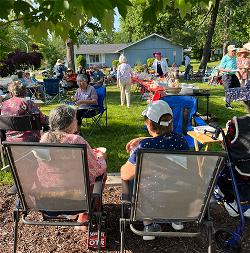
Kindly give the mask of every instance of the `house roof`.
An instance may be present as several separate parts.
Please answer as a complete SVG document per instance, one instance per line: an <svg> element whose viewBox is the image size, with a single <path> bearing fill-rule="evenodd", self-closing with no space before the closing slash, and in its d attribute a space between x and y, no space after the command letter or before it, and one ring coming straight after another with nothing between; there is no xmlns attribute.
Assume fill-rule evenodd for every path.
<svg viewBox="0 0 250 253"><path fill-rule="evenodd" d="M123 50L138 43L151 37L156 36L165 40L168 41L173 44L173 43L171 40L164 37L158 34L154 33L140 40L133 43L115 44L83 44L78 47L75 44L74 49L75 54L103 54L114 53L118 53ZM181 47L182 47L182 45L178 44L177 45Z"/></svg>
<svg viewBox="0 0 250 253"><path fill-rule="evenodd" d="M119 49L126 47L132 43L128 43L126 44L83 44L78 47L75 44L74 49L74 50L76 54L90 54L113 53L117 53L121 50Z"/></svg>
<svg viewBox="0 0 250 253"><path fill-rule="evenodd" d="M154 33L146 37L144 37L144 38L133 43L131 43L127 45L122 48L119 49L118 52L125 49L138 43L151 37L156 36L161 38L165 40L170 42L170 43L174 44L176 44L172 42L171 40L164 37L156 33ZM175 45L177 45L181 47L183 46L179 44L177 44Z"/></svg>

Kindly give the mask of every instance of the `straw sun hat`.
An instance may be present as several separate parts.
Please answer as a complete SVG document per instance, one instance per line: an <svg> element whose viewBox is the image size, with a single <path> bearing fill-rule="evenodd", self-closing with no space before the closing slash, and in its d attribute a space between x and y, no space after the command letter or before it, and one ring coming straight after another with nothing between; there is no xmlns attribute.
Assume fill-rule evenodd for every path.
<svg viewBox="0 0 250 253"><path fill-rule="evenodd" d="M245 53L249 53L249 51L245 48L240 48L237 53L237 55L240 54Z"/></svg>

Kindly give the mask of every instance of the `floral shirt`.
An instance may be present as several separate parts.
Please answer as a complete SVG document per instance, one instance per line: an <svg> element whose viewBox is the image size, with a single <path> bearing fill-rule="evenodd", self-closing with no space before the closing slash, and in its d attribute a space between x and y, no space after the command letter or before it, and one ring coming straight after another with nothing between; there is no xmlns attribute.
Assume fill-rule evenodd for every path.
<svg viewBox="0 0 250 253"><path fill-rule="evenodd" d="M40 115L41 123L42 125L46 125L48 124L48 120L47 116L43 114L35 104L30 100L26 100L25 98L17 97L13 97L3 102L1 108L1 115L8 116L19 116L32 114L37 113ZM6 134L6 139L7 141L16 142L39 142L41 136L39 130L35 131L7 131Z"/></svg>
<svg viewBox="0 0 250 253"><path fill-rule="evenodd" d="M90 184L93 185L97 177L101 175L106 173L106 162L103 158L98 158L98 152L91 148L87 141L84 140L81 136L74 134L68 134L64 133L62 137L60 143L77 144L86 144L87 146L87 156L89 172L89 176ZM54 170L53 173L47 173L52 170L51 166L40 161L39 167L37 172L39 180L43 187L48 187L52 185L59 180L58 173L57 174ZM45 133L42 137L40 141L42 143L47 143L47 133ZM69 174L70 173L70 169L68 166L69 170ZM69 162L72 164L72 161Z"/></svg>
<svg viewBox="0 0 250 253"><path fill-rule="evenodd" d="M248 78L248 76L250 68L250 59L248 58L237 58L237 66L239 69L240 79L247 80Z"/></svg>

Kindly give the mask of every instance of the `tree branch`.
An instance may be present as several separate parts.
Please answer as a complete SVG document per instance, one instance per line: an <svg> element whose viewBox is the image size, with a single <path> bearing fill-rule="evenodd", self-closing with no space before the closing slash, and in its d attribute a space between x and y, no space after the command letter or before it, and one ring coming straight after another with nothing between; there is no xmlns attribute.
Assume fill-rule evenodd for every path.
<svg viewBox="0 0 250 253"><path fill-rule="evenodd" d="M213 8L213 4L211 7L204 17L203 21L198 25L201 26L205 21L212 10Z"/></svg>

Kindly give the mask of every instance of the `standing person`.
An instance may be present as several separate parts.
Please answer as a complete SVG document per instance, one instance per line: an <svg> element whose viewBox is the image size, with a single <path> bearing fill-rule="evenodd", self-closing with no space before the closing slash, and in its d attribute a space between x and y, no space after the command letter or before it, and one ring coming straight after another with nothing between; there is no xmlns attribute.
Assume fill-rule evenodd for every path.
<svg viewBox="0 0 250 253"><path fill-rule="evenodd" d="M248 58L248 54L249 54L248 50L243 48L239 48L241 49L237 52L237 66L239 70L238 74L239 76L239 80L241 84L241 86L245 86L249 77L250 63L250 59Z"/></svg>
<svg viewBox="0 0 250 253"><path fill-rule="evenodd" d="M118 66L117 71L117 84L120 88L121 94L121 105L122 107L125 103L125 98L126 96L127 107L129 108L131 103L130 98L130 93L132 81L132 69L130 65L126 63L127 61L126 57L124 55L120 55L119 60L120 65Z"/></svg>
<svg viewBox="0 0 250 253"><path fill-rule="evenodd" d="M225 90L231 88L240 87L240 83L238 78L236 75L237 70L236 55L236 49L235 45L229 45L227 49L228 51L228 53L222 57L219 67L219 70L222 74L222 82ZM227 97L225 98L226 102L226 108L228 109L232 109L230 102Z"/></svg>
<svg viewBox="0 0 250 253"><path fill-rule="evenodd" d="M65 73L66 67L65 68L63 60L59 59L58 59L54 67L54 77L60 79L60 80L63 79Z"/></svg>
<svg viewBox="0 0 250 253"><path fill-rule="evenodd" d="M161 52L158 51L153 54L155 58L154 63L153 61L152 68L154 69L155 73L158 77L162 77L166 76L166 75L168 71L168 65L166 60L162 58Z"/></svg>
<svg viewBox="0 0 250 253"><path fill-rule="evenodd" d="M190 80L190 74L191 66L190 64L191 60L189 56L189 55L186 54L184 57L185 72L184 73L184 80Z"/></svg>

